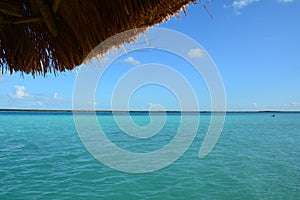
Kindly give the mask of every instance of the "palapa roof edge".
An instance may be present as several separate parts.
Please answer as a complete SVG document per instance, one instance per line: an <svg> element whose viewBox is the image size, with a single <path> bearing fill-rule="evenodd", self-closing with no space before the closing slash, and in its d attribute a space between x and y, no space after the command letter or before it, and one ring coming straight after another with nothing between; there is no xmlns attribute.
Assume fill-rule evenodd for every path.
<svg viewBox="0 0 300 200"><path fill-rule="evenodd" d="M48 73L55 73L70 70L82 64L87 55L99 44L114 35L132 29L137 31L132 34L126 35L114 44L102 50L104 54L111 48L133 40L141 32L145 31L147 27L157 24L165 20L182 9L191 2L195 2L196 0L106 0L19 0L12 1L6 0L0 0L0 67L1 73L9 73L20 72L34 75L45 75Z"/></svg>

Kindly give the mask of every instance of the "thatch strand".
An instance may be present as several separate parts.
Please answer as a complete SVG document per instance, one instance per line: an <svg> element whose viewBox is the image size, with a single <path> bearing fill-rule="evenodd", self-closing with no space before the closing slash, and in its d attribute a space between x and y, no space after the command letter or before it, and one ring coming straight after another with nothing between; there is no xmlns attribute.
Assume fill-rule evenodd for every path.
<svg viewBox="0 0 300 200"><path fill-rule="evenodd" d="M62 2L62 0L54 0L52 7L52 10L54 14L56 14Z"/></svg>
<svg viewBox="0 0 300 200"><path fill-rule="evenodd" d="M2 18L1 23L2 25L9 24L20 24L29 23L38 22L42 20L42 18L35 18L30 17L26 18L23 18L11 20L3 20Z"/></svg>
<svg viewBox="0 0 300 200"><path fill-rule="evenodd" d="M7 15L17 17L23 17L22 8L21 9L21 4L15 4L10 1L4 1L6 0L2 1L4 0L0 1L0 12Z"/></svg>
<svg viewBox="0 0 300 200"><path fill-rule="evenodd" d="M131 41L142 31L148 27L161 22L177 12L190 2L194 2L196 0L18 0L14 1L0 0L0 67L2 73L6 72L13 73L19 71L32 74L34 76L38 74L46 75L48 73L55 73L67 70L71 70L76 66L82 64L87 55L99 44L114 35L130 29L137 30L123 35L120 40L106 46L100 51L104 53L114 46L119 46L126 42Z"/></svg>
<svg viewBox="0 0 300 200"><path fill-rule="evenodd" d="M49 7L49 6L45 0L35 0L35 3L39 9L40 12L46 24L49 31L52 35L54 37L56 37L58 35L58 31L56 26L54 17L52 13L52 11Z"/></svg>

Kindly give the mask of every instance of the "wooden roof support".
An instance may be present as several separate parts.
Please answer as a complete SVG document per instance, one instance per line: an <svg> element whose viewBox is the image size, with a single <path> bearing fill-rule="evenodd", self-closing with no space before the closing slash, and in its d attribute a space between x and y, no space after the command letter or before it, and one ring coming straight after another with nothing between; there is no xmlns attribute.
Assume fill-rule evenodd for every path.
<svg viewBox="0 0 300 200"><path fill-rule="evenodd" d="M39 10L44 20L51 35L55 37L58 35L58 30L56 25L55 20L53 16L52 11L49 7L49 6L45 0L35 0L35 3Z"/></svg>

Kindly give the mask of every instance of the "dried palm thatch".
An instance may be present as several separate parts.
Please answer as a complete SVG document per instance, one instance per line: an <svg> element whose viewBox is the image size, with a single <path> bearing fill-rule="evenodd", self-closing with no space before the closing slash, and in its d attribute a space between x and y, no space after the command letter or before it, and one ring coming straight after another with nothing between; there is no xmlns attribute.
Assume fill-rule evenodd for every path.
<svg viewBox="0 0 300 200"><path fill-rule="evenodd" d="M18 71L33 75L51 73L56 73L60 71L71 70L76 66L80 65L91 50L104 40L118 33L131 29L151 26L160 22L177 12L190 2L195 2L195 0L12 0L0 0L0 69L2 73L7 72L11 74ZM131 40L133 36L127 35L119 42L123 43Z"/></svg>

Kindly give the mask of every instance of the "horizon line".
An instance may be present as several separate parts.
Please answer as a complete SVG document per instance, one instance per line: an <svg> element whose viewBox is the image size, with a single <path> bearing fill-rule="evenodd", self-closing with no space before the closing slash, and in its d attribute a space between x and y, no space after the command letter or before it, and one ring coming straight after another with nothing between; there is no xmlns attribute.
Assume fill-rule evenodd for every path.
<svg viewBox="0 0 300 200"><path fill-rule="evenodd" d="M137 113L244 113L273 113L285 113L300 112L300 110L249 110L233 110L219 111L199 110L201 111L177 110L156 111L142 110L87 110L81 109L83 110L63 109L13 109L7 108L9 109L4 108L0 108L0 112L68 112L66 113L75 112L89 113L93 112L112 113L112 112L119 113L125 113L127 112L132 113L136 112Z"/></svg>

